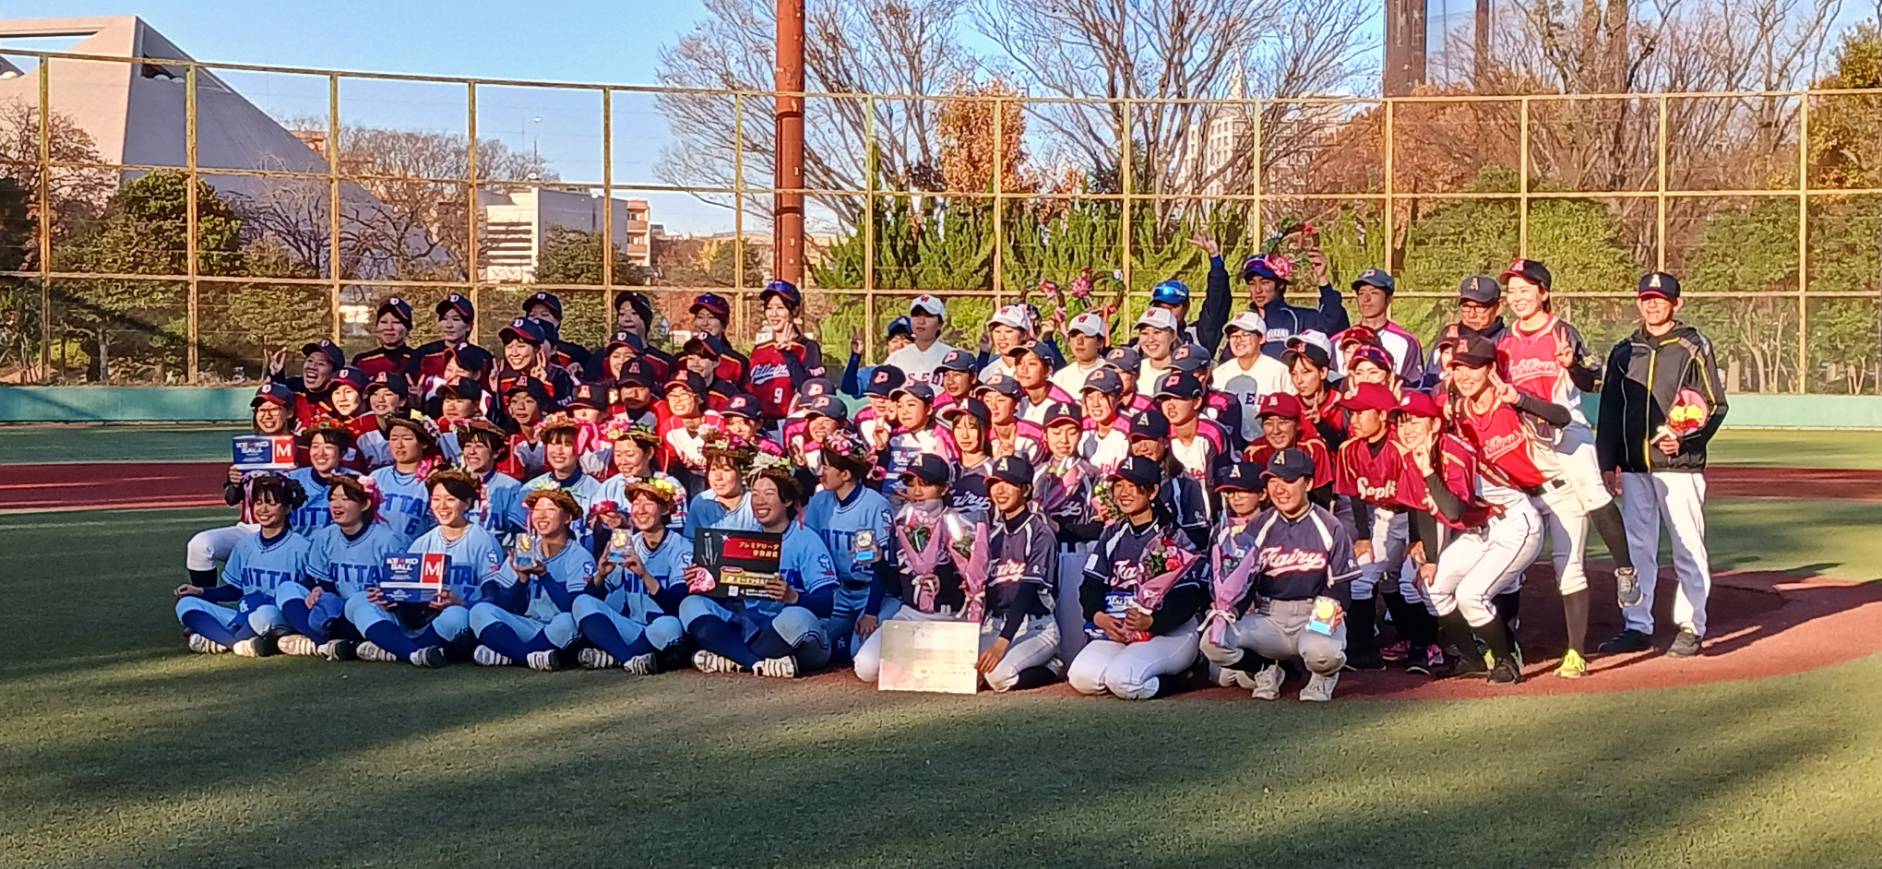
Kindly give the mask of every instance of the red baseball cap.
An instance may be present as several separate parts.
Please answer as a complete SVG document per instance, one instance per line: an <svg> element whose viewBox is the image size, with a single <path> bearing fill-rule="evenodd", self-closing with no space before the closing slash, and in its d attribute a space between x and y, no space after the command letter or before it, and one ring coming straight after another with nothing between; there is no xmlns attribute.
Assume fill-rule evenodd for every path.
<svg viewBox="0 0 1882 869"><path fill-rule="evenodd" d="M1411 391L1406 393L1400 398L1397 410L1409 416L1428 418L1442 418L1442 409L1437 399L1429 393L1418 391Z"/></svg>
<svg viewBox="0 0 1882 869"><path fill-rule="evenodd" d="M1357 411L1371 410L1386 411L1398 408L1399 400L1388 387L1378 384L1359 384L1352 395L1341 399L1340 404L1348 410Z"/></svg>
<svg viewBox="0 0 1882 869"><path fill-rule="evenodd" d="M1280 416L1300 420L1304 415L1304 409L1298 398L1294 394L1282 393L1272 393L1261 398L1258 407L1258 416Z"/></svg>

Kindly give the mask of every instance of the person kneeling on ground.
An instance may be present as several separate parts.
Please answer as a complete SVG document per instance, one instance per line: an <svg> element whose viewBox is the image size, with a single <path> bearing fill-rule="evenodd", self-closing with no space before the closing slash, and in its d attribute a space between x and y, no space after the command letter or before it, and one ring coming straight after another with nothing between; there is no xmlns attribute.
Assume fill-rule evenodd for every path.
<svg viewBox="0 0 1882 869"><path fill-rule="evenodd" d="M275 599L276 590L285 583L300 583L305 576L309 549L308 540L288 529L288 517L305 501L305 491L293 481L271 474L254 478L249 486L249 501L259 531L241 539L230 552L221 574L221 584L207 589L189 582L176 588L175 613L188 633L188 649L207 654L230 652L246 657L261 657L273 654L277 639L288 631ZM219 604L237 603L234 609Z"/></svg>

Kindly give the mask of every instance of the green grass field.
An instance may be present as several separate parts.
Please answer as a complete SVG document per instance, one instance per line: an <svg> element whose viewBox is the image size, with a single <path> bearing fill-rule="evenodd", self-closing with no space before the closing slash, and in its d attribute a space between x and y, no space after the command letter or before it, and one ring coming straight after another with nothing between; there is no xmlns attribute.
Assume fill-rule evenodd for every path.
<svg viewBox="0 0 1882 869"><path fill-rule="evenodd" d="M683 673L637 680L609 673L543 673L189 656L169 610L187 534L224 519L220 511L0 515L0 586L16 604L0 613L0 866L229 865L1070 865L1291 863L1365 865L1866 865L1874 862L1874 814L1882 772L1882 658L1754 682L1603 695L1440 702L1353 700L1326 705L1177 699L1141 704L1046 695L966 698L875 694L845 680L782 684ZM1882 577L1882 506L1718 500L1709 511L1715 563L1721 568L1814 569L1849 578ZM58 439L33 430L0 430L0 461L58 454ZM172 458L227 450L215 432L150 440ZM1809 452L1860 461L1855 442ZM120 453L145 450L87 433Z"/></svg>

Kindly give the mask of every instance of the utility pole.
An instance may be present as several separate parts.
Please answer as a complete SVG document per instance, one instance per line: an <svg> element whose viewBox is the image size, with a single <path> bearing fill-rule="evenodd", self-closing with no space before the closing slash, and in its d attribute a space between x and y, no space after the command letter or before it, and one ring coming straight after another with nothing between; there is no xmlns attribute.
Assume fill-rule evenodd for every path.
<svg viewBox="0 0 1882 869"><path fill-rule="evenodd" d="M1426 0L1384 0L1384 66L1382 72L1382 91L1386 97L1407 96L1417 86L1427 81Z"/></svg>
<svg viewBox="0 0 1882 869"><path fill-rule="evenodd" d="M774 278L802 286L804 230L804 203L802 192L790 192L804 188L804 64L805 0L776 0L776 154L774 206Z"/></svg>

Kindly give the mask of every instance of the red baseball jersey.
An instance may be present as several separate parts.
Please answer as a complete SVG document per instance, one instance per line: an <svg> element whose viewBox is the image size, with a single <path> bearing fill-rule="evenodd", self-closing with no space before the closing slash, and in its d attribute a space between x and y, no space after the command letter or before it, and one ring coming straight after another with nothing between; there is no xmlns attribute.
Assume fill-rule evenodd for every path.
<svg viewBox="0 0 1882 869"><path fill-rule="evenodd" d="M1472 412L1465 400L1453 420L1459 434L1474 447L1479 457L1482 476L1491 484L1521 491L1529 491L1541 486L1548 479L1536 466L1529 452L1530 436L1518 411L1509 405L1496 401L1488 412L1480 415Z"/></svg>
<svg viewBox="0 0 1882 869"><path fill-rule="evenodd" d="M1451 520L1438 512L1432 500L1425 480L1414 461L1403 461L1404 476L1398 489L1403 506L1433 515L1438 522L1454 529L1463 530L1483 526L1491 516L1491 508L1478 492L1479 467L1476 452L1468 442L1447 431L1439 438L1439 464L1434 466L1448 491L1465 504L1465 510L1458 520Z"/></svg>
<svg viewBox="0 0 1882 869"><path fill-rule="evenodd" d="M1315 472L1313 488L1317 489L1334 484L1336 475L1333 458L1324 440L1316 436L1300 439L1292 447L1306 452L1315 464ZM1247 459L1259 467L1265 467L1278 450L1263 440L1250 448ZM1310 428L1303 433L1312 434Z"/></svg>
<svg viewBox="0 0 1882 869"><path fill-rule="evenodd" d="M1401 483L1405 473L1405 464L1388 428L1386 436L1376 443L1353 437L1340 446L1336 461L1336 493L1348 497L1356 497L1373 506L1394 507L1402 506L1400 494Z"/></svg>
<svg viewBox="0 0 1882 869"><path fill-rule="evenodd" d="M1526 332L1514 323L1510 325L1497 342L1497 368L1501 377L1522 392L1543 401L1566 406L1579 420L1581 394L1559 362L1556 351L1558 336L1569 343L1578 358L1587 353L1579 332L1571 325L1551 315L1544 326L1533 332Z"/></svg>

